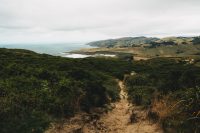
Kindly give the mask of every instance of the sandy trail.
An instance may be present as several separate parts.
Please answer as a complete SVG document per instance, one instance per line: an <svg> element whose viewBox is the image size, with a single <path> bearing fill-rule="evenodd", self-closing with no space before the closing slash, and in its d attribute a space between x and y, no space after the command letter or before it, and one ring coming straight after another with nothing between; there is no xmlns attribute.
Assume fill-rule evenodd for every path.
<svg viewBox="0 0 200 133"><path fill-rule="evenodd" d="M146 118L146 112L141 110L140 108L132 106L128 101L128 97L124 86L122 81L119 81L119 85L121 89L120 93L120 97L121 99L119 102L115 103L115 108L111 111L101 117L99 121L103 125L104 129L102 132L113 133L162 133L162 130L155 124L150 124L150 123ZM136 114L137 112L138 121L135 123L130 123L130 117L132 113L132 111L133 109ZM95 132L94 131L86 130L89 128L85 128L85 133L93 133ZM100 133L101 133L101 130L97 131L94 133Z"/></svg>
<svg viewBox="0 0 200 133"><path fill-rule="evenodd" d="M59 133L164 133L163 132L156 124L152 124L147 120L146 116L146 112L142 110L138 107L134 106L128 102L128 97L124 86L122 81L119 81L119 85L121 89L120 94L120 98L121 98L119 102L114 103L114 109L102 115L98 118L91 121L87 123L82 123L80 118L82 118L81 116L77 116L73 118L70 122L64 124L61 131L60 129ZM132 113L133 109L137 116L137 120L135 123L131 123L130 117ZM47 133L57 133L59 132L58 131L52 130L53 131Z"/></svg>

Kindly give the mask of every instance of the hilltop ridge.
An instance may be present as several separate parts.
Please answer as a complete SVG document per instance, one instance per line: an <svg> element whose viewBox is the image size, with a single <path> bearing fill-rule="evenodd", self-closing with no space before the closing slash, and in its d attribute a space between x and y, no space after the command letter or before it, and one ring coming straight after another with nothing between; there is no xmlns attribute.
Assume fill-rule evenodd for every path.
<svg viewBox="0 0 200 133"><path fill-rule="evenodd" d="M146 37L143 36L139 37L125 37L116 39L112 39L97 41L91 42L86 45L101 47L108 47L106 48L113 47L132 47L145 46L143 45L150 47L154 47L162 45L174 45L189 44L193 44L200 43L200 37L168 37L162 38L150 37Z"/></svg>

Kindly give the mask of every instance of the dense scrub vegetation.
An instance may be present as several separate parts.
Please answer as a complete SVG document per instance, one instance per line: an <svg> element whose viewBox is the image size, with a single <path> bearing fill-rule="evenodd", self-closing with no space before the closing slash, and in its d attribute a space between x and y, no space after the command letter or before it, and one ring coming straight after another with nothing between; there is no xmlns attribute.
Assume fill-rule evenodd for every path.
<svg viewBox="0 0 200 133"><path fill-rule="evenodd" d="M62 118L67 118L72 116L78 111L85 111L89 113L94 107L102 107L106 104L117 101L119 97L118 85L116 79L122 79L126 75L124 79L129 95L129 100L137 105L142 105L149 110L148 117L155 121L159 121L165 130L174 129L179 132L187 133L200 131L200 69L195 61L193 65L181 59L159 58L143 61L132 62L113 58L97 58L71 59L35 53L31 51L23 50L18 50L0 49L0 133L13 133L17 132L22 133L40 133L44 132L51 122L58 120ZM128 75L132 71L131 75Z"/></svg>
<svg viewBox="0 0 200 133"><path fill-rule="evenodd" d="M200 44L200 37L195 37L192 42L193 42L194 45Z"/></svg>
<svg viewBox="0 0 200 133"><path fill-rule="evenodd" d="M31 51L23 50L18 50L0 49L0 133L39 133L44 132L51 122L60 118L73 116L76 111L82 110L88 112L95 107L101 107L105 104L108 104L119 99L118 85L115 79L116 78L122 79L124 74L130 72L131 66L131 62L123 61L116 59L91 58L83 59L70 59L42 54L37 54Z"/></svg>
<svg viewBox="0 0 200 133"><path fill-rule="evenodd" d="M127 76L125 79L125 84L126 84L129 96L129 100L137 105L141 105L148 108L149 110L148 116L155 121L159 121L162 125L166 132L173 132L168 130L171 129L176 130L176 132L185 133L200 132L200 86L200 68L191 64L189 64L184 61L177 59L155 58L157 59L153 59L145 61L139 61L134 63L133 68L134 71L131 76Z"/></svg>

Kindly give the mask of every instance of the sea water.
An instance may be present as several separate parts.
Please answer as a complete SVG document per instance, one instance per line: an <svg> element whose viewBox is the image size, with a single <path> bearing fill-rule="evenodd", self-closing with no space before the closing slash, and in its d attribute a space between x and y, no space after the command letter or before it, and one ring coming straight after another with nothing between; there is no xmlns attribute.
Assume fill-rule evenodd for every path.
<svg viewBox="0 0 200 133"><path fill-rule="evenodd" d="M79 50L85 48L92 48L92 47L83 43L66 43L58 44L60 43L56 44L57 43L53 44L0 44L0 48L4 48L17 49L25 49L33 51L39 53L43 53L53 55L60 56L64 56L64 53L67 52L75 50Z"/></svg>
<svg viewBox="0 0 200 133"><path fill-rule="evenodd" d="M90 55L86 54L78 54L70 53L70 51L78 50L86 48L95 48L83 43L61 43L63 44L56 43L58 44L54 43L56 44L0 44L0 48L20 49L24 49L33 51L39 53L44 54L42 53L52 55L65 57L68 58L78 58L95 57L103 56L106 57L114 57L117 55L107 54L94 54Z"/></svg>

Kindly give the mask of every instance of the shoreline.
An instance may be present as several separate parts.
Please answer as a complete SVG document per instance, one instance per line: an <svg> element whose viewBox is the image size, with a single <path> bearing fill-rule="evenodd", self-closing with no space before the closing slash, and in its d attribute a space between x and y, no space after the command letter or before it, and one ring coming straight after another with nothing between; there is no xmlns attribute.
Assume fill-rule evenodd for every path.
<svg viewBox="0 0 200 133"><path fill-rule="evenodd" d="M199 53L198 48L199 50L200 46L192 45L188 45L188 47L189 48L185 49L185 45L180 45L182 46L162 46L154 48L138 47L112 47L108 48L106 47L90 48L86 48L69 52L71 54L75 54L90 55L90 56L98 54L112 55L116 55L116 57L123 57L123 58L128 56L129 60L130 59L132 55L132 59L135 60L146 60L154 58L163 58L161 57L168 58L195 58L199 59ZM178 53L176 52L179 51L181 50L184 52ZM127 59L126 57L125 59Z"/></svg>
<svg viewBox="0 0 200 133"><path fill-rule="evenodd" d="M64 56L62 57L75 58L79 58L96 57L113 58L122 58L127 59L128 57L130 61L131 60L133 59L133 55L132 53L128 53L118 50L120 51L115 50L119 48L108 48L96 47L94 48L85 48L78 50L76 50L68 52L64 52L63 54Z"/></svg>
<svg viewBox="0 0 200 133"><path fill-rule="evenodd" d="M113 54L86 54L72 53L66 53L62 55L62 57L73 58L81 58L94 57L112 57L113 58L117 56Z"/></svg>

